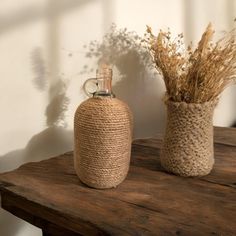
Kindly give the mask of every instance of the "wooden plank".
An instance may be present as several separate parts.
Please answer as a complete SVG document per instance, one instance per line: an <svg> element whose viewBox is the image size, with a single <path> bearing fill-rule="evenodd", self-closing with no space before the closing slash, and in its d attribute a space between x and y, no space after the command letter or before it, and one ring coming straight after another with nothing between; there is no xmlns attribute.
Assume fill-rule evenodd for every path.
<svg viewBox="0 0 236 236"><path fill-rule="evenodd" d="M199 235L199 231L203 235L235 235L236 229L236 202L235 175L235 147L216 144L216 154L217 164L214 173L205 178L184 178L165 173L160 165L159 158L159 149L152 145L142 146L134 143L131 168L127 179L115 189L105 190L97 190L89 188L81 183L74 172L72 154L68 153L59 157L36 163L29 163L12 172L0 175L0 181L6 185L2 187L3 198L2 206L14 214L18 213L21 218L21 211L26 212L32 220L28 218L27 221L35 223L36 219L42 219L52 225L65 226L67 230L85 235Z"/></svg>

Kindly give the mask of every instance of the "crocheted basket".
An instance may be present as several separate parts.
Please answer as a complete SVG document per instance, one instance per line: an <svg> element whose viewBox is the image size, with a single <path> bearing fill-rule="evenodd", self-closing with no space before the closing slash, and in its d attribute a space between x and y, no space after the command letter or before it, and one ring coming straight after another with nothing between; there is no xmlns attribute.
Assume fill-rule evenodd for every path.
<svg viewBox="0 0 236 236"><path fill-rule="evenodd" d="M91 187L102 189L115 187L119 184L126 178L129 168L131 151L132 135L132 115L128 106L123 102L115 98L105 97L97 97L88 99L79 106L75 114L74 123L74 162L76 173L82 182Z"/></svg>
<svg viewBox="0 0 236 236"><path fill-rule="evenodd" d="M216 101L208 102L201 104L188 104L184 102L180 102L180 103L168 101L166 102L167 108L167 119L166 130L163 142L163 146L161 152L161 164L167 171L182 176L203 176L209 174L213 167L214 162L213 139L213 112L218 100Z"/></svg>

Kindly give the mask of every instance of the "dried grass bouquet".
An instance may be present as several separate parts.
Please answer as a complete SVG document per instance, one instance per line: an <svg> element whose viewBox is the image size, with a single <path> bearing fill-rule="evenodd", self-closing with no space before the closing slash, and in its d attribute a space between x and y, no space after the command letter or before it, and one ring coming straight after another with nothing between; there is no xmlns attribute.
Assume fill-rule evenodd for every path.
<svg viewBox="0 0 236 236"><path fill-rule="evenodd" d="M214 31L211 24L209 24L202 36L195 50L191 44L186 48L184 45L183 34L179 34L173 41L169 30L167 33L161 30L157 36L152 33L152 29L148 26L144 41L148 48L155 63L156 68L163 76L166 88L166 99L176 102L197 103L202 103L215 100L228 85L234 81L236 73L236 49L235 30L225 33L223 37L217 41L213 42Z"/></svg>

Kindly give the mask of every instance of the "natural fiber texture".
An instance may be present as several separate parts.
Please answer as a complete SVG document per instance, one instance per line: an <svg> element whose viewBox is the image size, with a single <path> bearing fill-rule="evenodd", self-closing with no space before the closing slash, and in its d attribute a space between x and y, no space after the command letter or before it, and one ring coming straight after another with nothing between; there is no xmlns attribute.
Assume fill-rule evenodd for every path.
<svg viewBox="0 0 236 236"><path fill-rule="evenodd" d="M124 180L128 172L131 152L132 132L132 115L128 106L124 103L116 98L104 97L89 98L79 106L75 114L74 125L74 158L76 171L81 181L91 187L104 189L107 188L115 187Z"/></svg>
<svg viewBox="0 0 236 236"><path fill-rule="evenodd" d="M236 83L236 29L224 33L220 39L216 41L213 39L214 31L211 22L207 27L196 47L192 44L186 46L183 34L173 37L169 30L166 32L161 30L157 36L153 35L151 27L147 27L147 33L144 41L152 57L157 70L163 77L167 93L166 94L168 99L175 102L198 103L203 103L217 99L224 89L233 83Z"/></svg>
<svg viewBox="0 0 236 236"><path fill-rule="evenodd" d="M207 175L213 167L214 162L213 139L213 126L212 122L214 109L218 100L213 101L200 104L190 104L183 102L176 102L166 101L167 109L167 120L166 131L164 139L163 146L161 153L161 165L169 172L183 176L200 176Z"/></svg>

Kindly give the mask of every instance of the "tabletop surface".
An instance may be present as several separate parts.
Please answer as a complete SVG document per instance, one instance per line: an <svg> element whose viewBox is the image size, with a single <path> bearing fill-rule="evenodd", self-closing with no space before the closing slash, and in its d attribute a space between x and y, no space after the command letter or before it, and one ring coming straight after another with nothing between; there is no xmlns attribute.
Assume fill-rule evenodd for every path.
<svg viewBox="0 0 236 236"><path fill-rule="evenodd" d="M17 216L51 233L55 232L59 235L66 235L66 231L73 235L192 235L236 235L236 129L230 128L215 128L215 157L216 161L213 171L207 176L199 178L185 178L166 173L160 165L159 154L162 141L160 137L148 139L142 139L133 141L131 164L127 179L115 189L103 190L91 189L80 182L74 171L72 153L67 153L44 161L25 164L16 170L6 173L0 174L0 186L2 207Z"/></svg>

